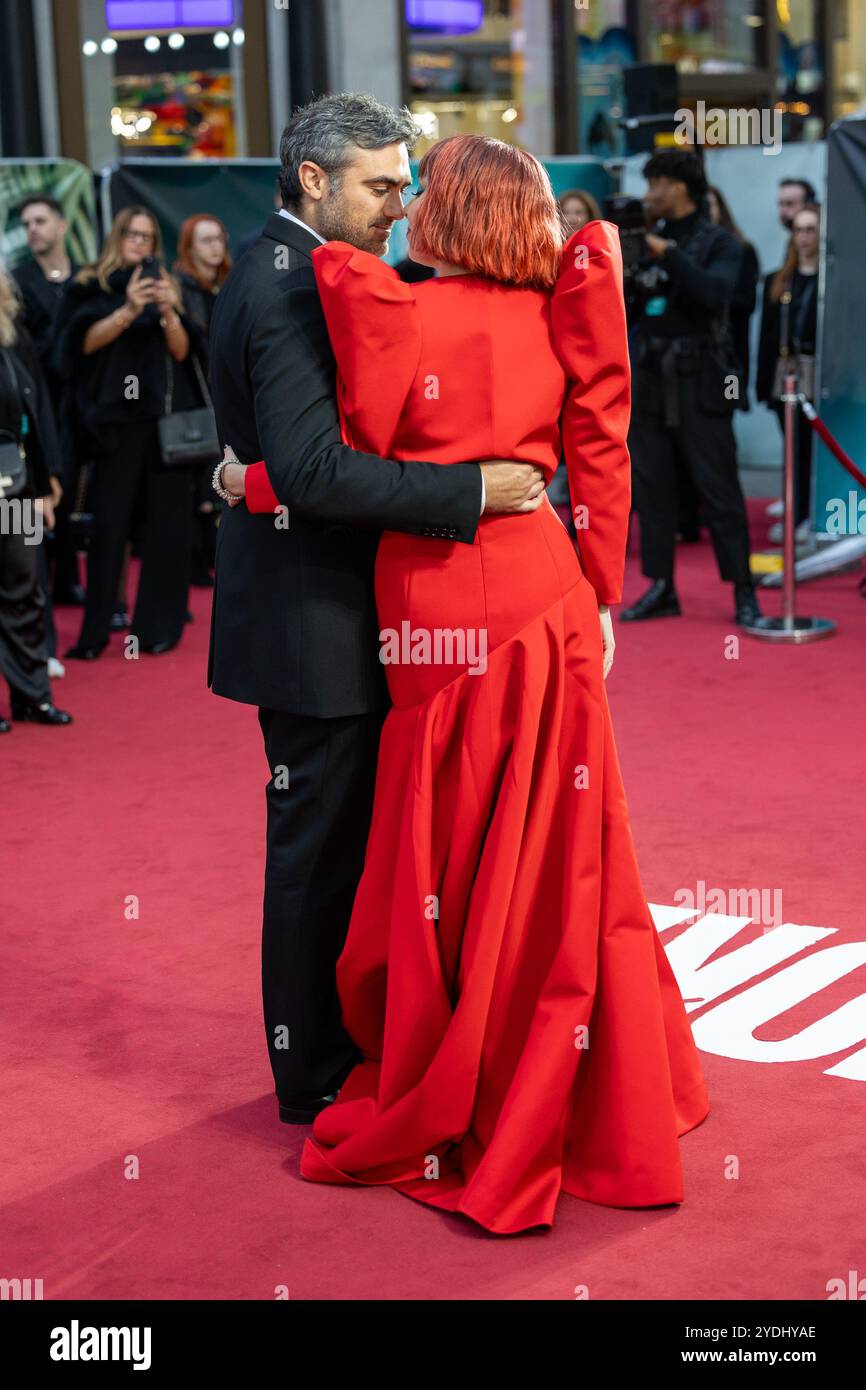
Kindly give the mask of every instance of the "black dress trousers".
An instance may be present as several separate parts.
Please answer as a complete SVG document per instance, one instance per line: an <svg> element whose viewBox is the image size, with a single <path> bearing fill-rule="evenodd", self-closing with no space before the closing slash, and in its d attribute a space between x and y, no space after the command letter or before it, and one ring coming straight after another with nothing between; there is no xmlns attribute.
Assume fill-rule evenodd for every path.
<svg viewBox="0 0 866 1390"><path fill-rule="evenodd" d="M183 633L187 609L190 565L190 469L162 465L156 421L116 427L110 448L96 454L94 473L96 532L89 546L87 569L87 598L79 647L99 647L107 642L125 548L135 517L141 519L142 553L138 596L130 629L144 646L177 642Z"/></svg>
<svg viewBox="0 0 866 1390"><path fill-rule="evenodd" d="M40 547L27 544L22 533L0 534L0 671L6 679L13 695L39 704L51 698L47 667L48 654L45 639L45 597L37 578L37 552Z"/></svg>
<svg viewBox="0 0 866 1390"><path fill-rule="evenodd" d="M302 1102L325 1094L342 1081L360 1055L343 1027L335 977L336 963L344 945L357 886L361 875L372 812L379 739L385 712L322 719L260 708L259 715L271 777L267 787L267 838L262 949L263 1008L267 1042L277 1095L283 1103Z"/></svg>
<svg viewBox="0 0 866 1390"><path fill-rule="evenodd" d="M721 579L735 583L750 583L748 526L745 503L738 475L736 447L731 414L711 414L700 407L698 375L681 375L677 381L679 424L666 425L662 407L662 388L659 376L638 370L635 375L635 400L628 440L631 457L634 504L640 519L642 572L649 579L673 579L679 507L678 464L688 471L700 501L702 516L709 528Z"/></svg>

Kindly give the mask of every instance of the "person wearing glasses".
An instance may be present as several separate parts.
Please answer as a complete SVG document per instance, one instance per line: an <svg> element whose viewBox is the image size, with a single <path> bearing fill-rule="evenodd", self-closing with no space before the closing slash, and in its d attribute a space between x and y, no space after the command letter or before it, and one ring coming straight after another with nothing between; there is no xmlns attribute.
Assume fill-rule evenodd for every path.
<svg viewBox="0 0 866 1390"><path fill-rule="evenodd" d="M160 228L151 212L136 205L118 212L97 262L81 271L69 286L58 318L58 369L71 384L80 437L93 467L95 530L88 553L87 599L80 636L66 656L75 659L96 660L108 644L114 601L123 564L125 546L133 524L140 522L141 572L131 629L142 651L158 654L174 648L182 635L187 611L190 542L189 469L163 465L157 424L170 407L171 364L186 361L190 342L178 284L164 269Z"/></svg>

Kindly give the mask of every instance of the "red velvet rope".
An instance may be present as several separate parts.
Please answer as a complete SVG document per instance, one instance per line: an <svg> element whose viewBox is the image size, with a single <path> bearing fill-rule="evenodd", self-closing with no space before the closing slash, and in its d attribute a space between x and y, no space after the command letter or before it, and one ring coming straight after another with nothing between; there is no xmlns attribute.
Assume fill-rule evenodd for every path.
<svg viewBox="0 0 866 1390"><path fill-rule="evenodd" d="M813 430L822 440L834 456L862 488L866 488L866 476L858 468L832 435L811 404L801 395L799 400L807 419Z"/></svg>

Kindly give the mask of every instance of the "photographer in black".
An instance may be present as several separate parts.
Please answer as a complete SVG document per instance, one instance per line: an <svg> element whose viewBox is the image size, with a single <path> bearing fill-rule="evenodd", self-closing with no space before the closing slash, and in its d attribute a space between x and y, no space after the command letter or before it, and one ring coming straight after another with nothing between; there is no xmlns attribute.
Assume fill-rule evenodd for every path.
<svg viewBox="0 0 866 1390"><path fill-rule="evenodd" d="M656 231L645 235L646 260L630 270L628 290L633 358L633 405L629 444L632 460L634 502L640 518L642 571L653 582L642 597L619 615L624 622L681 614L673 581L678 508L677 463L682 462L694 481L711 535L721 578L734 584L735 622L751 626L761 617L749 568L749 540L745 505L738 477L732 415L746 387L735 359L729 312L740 278L742 247L725 227L714 225L702 209L707 187L699 157L686 150L654 154L642 170L650 185L644 203L650 217L662 220Z"/></svg>

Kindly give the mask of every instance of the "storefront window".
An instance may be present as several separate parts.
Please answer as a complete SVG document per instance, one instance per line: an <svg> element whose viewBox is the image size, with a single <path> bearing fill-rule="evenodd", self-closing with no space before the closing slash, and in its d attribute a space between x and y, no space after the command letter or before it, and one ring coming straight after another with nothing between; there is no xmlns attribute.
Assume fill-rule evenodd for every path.
<svg viewBox="0 0 866 1390"><path fill-rule="evenodd" d="M115 157L168 156L195 158L224 158L244 154L241 78L244 37L242 0L103 0L81 0L79 19L82 36L82 57L93 163L111 162Z"/></svg>
<svg viewBox="0 0 866 1390"><path fill-rule="evenodd" d="M729 73L750 71L762 66L764 50L764 0L646 0L647 58L651 61L675 64L681 73Z"/></svg>
<svg viewBox="0 0 866 1390"><path fill-rule="evenodd" d="M783 140L788 141L821 139L823 131L823 117L825 74L824 56L819 39L819 16L820 0L777 0L778 40L777 101L783 113Z"/></svg>
<svg viewBox="0 0 866 1390"><path fill-rule="evenodd" d="M861 0L839 0L834 12L835 32L833 37L835 82L832 97L832 119L839 119L861 109L866 103L866 86L863 81L866 70L866 7Z"/></svg>
<svg viewBox="0 0 866 1390"><path fill-rule="evenodd" d="M612 155L622 149L622 133L618 125L625 112L622 74L624 67L636 62L635 42L627 27L627 0L594 0L590 3L574 6L578 57L577 89L580 147L583 152L601 157Z"/></svg>
<svg viewBox="0 0 866 1390"><path fill-rule="evenodd" d="M420 155L435 141L459 133L487 134L512 143L517 139L520 37L514 18L512 0L406 0L405 12L408 37L410 106L424 133L417 150Z"/></svg>

